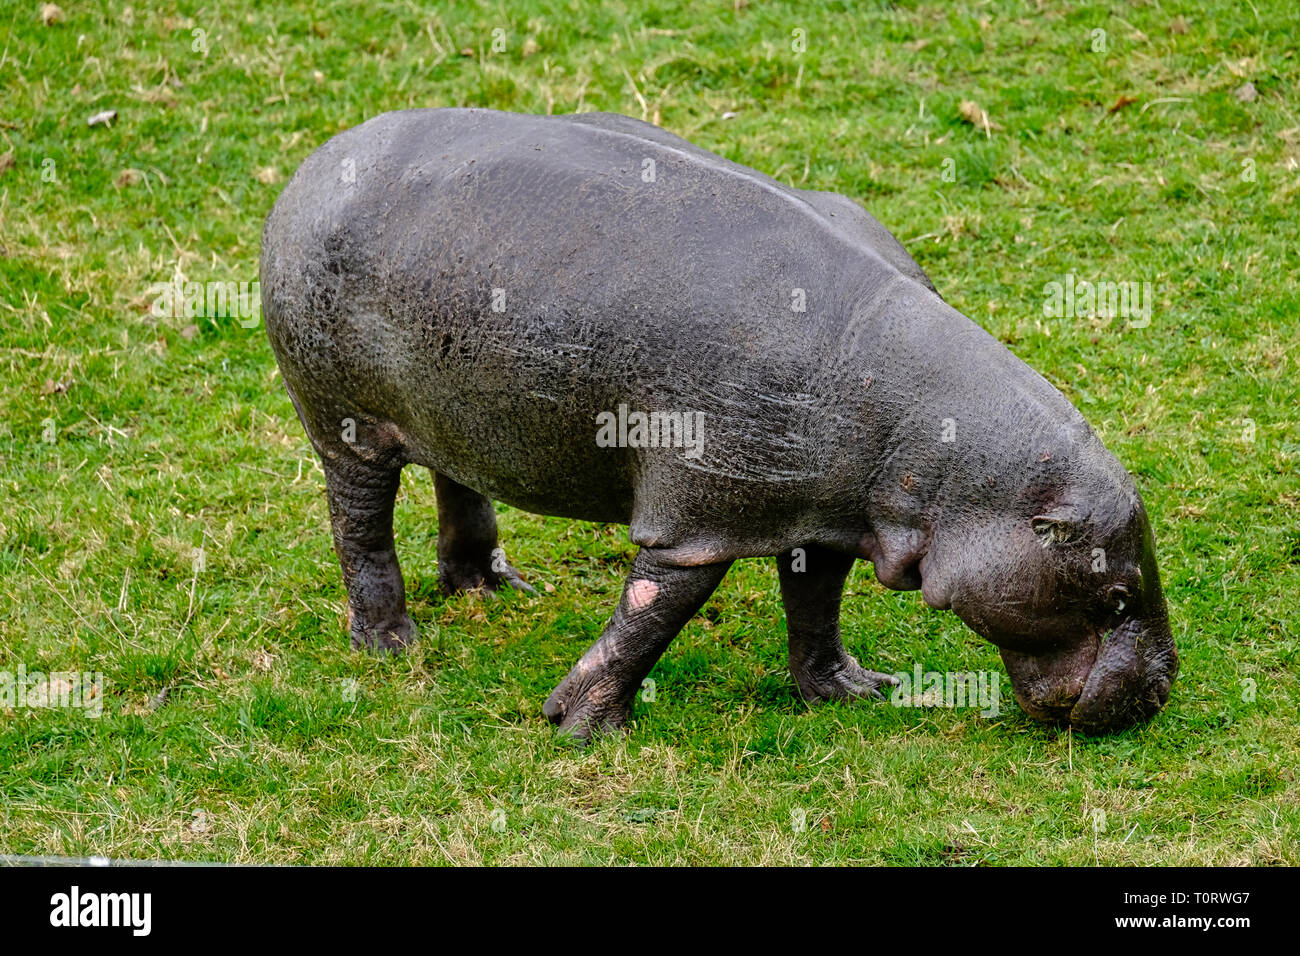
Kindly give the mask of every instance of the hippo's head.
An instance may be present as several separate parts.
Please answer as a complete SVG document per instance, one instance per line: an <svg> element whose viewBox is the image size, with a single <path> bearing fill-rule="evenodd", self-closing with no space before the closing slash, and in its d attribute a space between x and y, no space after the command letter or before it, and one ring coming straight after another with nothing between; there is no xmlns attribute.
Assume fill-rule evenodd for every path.
<svg viewBox="0 0 1300 956"><path fill-rule="evenodd" d="M1021 707L1037 720L1069 724L1086 733L1109 733L1148 719L1164 705L1179 665L1156 563L1154 539L1143 503L1125 474L1122 488L1108 482L1059 490L1046 505L1029 500L992 519L967 524L960 543L939 540L930 555L957 553L960 560L922 562L923 588L928 603L951 607L967 625L999 648Z"/></svg>

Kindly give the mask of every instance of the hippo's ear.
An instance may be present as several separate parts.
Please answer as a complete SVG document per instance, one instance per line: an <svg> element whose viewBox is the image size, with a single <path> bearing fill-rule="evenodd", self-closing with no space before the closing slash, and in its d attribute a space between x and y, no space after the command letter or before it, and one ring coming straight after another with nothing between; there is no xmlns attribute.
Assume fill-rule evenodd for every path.
<svg viewBox="0 0 1300 956"><path fill-rule="evenodd" d="M1031 518L1031 527L1038 536L1044 548L1073 541L1083 537L1085 526L1085 518L1072 506L1059 506L1047 512Z"/></svg>

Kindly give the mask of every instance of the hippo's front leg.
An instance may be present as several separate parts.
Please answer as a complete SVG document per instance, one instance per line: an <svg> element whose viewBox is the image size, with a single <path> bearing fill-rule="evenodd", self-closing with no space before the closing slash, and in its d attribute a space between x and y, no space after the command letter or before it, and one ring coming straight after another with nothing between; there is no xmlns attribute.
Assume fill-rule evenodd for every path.
<svg viewBox="0 0 1300 956"><path fill-rule="evenodd" d="M809 702L856 697L883 699L880 687L898 685L894 676L863 669L843 646L839 621L843 588L855 558L814 544L778 556L780 586L787 619L790 668L803 698Z"/></svg>
<svg viewBox="0 0 1300 956"><path fill-rule="evenodd" d="M683 626L705 602L724 576L731 562L685 567L667 563L655 549L642 548L634 560L616 611L599 638L552 693L543 708L545 715L564 732L584 741L596 733L620 727L630 716L632 701L644 678Z"/></svg>

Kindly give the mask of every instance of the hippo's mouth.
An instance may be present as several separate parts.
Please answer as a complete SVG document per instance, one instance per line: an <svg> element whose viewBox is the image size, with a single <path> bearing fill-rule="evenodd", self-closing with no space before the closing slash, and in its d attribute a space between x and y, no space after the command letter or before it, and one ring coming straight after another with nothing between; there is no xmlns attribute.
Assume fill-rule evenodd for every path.
<svg viewBox="0 0 1300 956"><path fill-rule="evenodd" d="M1073 648L1046 654L1033 654L1001 648L1001 655L1009 673L1018 704L1035 720L1060 725L1067 724L1086 734L1104 734L1147 720L1165 705L1178 665L1172 641L1158 632L1154 634L1137 619L1128 619L1103 635L1095 632Z"/></svg>
<svg viewBox="0 0 1300 956"><path fill-rule="evenodd" d="M1070 724L1082 732L1092 734L1108 733L1147 720L1165 705L1178 669L1177 654L1166 622L1160 627L1148 628L1139 619L1129 619L1107 634L1081 693L1069 715Z"/></svg>
<svg viewBox="0 0 1300 956"><path fill-rule="evenodd" d="M1073 710L1083 696L1103 643L1100 635L1094 634L1075 647L1047 654L1033 654L1002 647L1000 653L1008 672L1017 701L1025 712L1038 721L1055 724L1070 723Z"/></svg>

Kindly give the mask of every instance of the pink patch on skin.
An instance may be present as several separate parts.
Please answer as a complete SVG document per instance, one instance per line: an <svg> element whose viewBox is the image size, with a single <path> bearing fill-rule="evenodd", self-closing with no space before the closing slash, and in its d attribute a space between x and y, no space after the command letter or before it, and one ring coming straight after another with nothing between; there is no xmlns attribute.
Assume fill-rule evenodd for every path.
<svg viewBox="0 0 1300 956"><path fill-rule="evenodd" d="M648 606L655 600L660 587L652 581L645 579L638 579L631 584L628 590L628 602L631 609L638 610Z"/></svg>
<svg viewBox="0 0 1300 956"><path fill-rule="evenodd" d="M672 550L674 563L684 566L700 566L716 562L720 559L720 554L715 550L697 546L685 546Z"/></svg>

